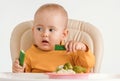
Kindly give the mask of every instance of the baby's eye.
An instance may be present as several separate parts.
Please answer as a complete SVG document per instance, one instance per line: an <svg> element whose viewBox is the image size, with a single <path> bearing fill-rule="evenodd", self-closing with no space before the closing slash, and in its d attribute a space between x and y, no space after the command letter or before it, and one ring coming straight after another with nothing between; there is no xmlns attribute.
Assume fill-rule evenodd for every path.
<svg viewBox="0 0 120 81"><path fill-rule="evenodd" d="M39 27L38 26L37 30L40 31L43 29Z"/></svg>
<svg viewBox="0 0 120 81"><path fill-rule="evenodd" d="M53 29L49 29L50 32L56 31Z"/></svg>

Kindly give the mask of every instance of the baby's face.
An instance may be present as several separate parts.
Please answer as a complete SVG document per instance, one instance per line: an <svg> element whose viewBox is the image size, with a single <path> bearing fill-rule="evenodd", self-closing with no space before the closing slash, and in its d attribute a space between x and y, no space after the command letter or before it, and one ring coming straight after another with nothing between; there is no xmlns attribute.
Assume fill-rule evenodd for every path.
<svg viewBox="0 0 120 81"><path fill-rule="evenodd" d="M41 50L46 50L50 51L48 50L53 50L55 45L56 44L60 44L61 41L64 40L67 35L67 31L65 29L65 23L64 19L65 20L63 16L60 14L56 12L53 12L44 11L37 13L35 16L34 21L34 25L33 32L35 43Z"/></svg>

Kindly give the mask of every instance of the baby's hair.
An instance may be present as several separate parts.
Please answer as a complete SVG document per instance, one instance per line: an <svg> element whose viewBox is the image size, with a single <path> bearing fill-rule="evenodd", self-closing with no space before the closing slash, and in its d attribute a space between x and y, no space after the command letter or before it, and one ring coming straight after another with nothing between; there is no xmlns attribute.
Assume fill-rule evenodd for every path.
<svg viewBox="0 0 120 81"><path fill-rule="evenodd" d="M66 25L67 28L68 16L67 12L61 5L53 3L49 3L47 4L42 5L39 9L38 7L38 9L35 14L35 15L39 12L44 10L53 11L61 12L61 13L65 19Z"/></svg>

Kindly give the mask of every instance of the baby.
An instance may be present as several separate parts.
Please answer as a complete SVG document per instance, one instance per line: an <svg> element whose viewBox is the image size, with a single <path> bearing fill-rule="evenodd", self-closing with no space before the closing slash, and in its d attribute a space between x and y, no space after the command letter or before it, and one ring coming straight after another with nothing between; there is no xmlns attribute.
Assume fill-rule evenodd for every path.
<svg viewBox="0 0 120 81"><path fill-rule="evenodd" d="M64 42L68 34L67 24L68 22L68 16L66 10L61 6L57 4L44 4L46 5L42 5L36 12L34 18L34 24L32 30L35 43L26 51L25 61L24 66L20 66L19 63L19 61L17 59L13 64L12 71L15 72L31 72L35 73L40 72L38 73L50 72L54 72L59 65L63 65L68 62L72 64L73 65L79 65L85 68L86 68L86 72L90 72L91 70L94 66L95 62L95 58L93 54L91 52L87 45L79 41L80 42L71 40L65 43ZM56 44L61 44L64 43L66 50L64 51L58 51L54 50Z"/></svg>

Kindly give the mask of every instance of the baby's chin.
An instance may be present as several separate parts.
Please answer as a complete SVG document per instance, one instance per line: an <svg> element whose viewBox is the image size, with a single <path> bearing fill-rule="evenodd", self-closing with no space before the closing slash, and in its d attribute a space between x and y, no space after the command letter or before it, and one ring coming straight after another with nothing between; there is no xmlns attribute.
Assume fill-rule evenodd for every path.
<svg viewBox="0 0 120 81"><path fill-rule="evenodd" d="M51 51L55 50L49 47L43 47L39 49L42 49L40 50L47 51Z"/></svg>

